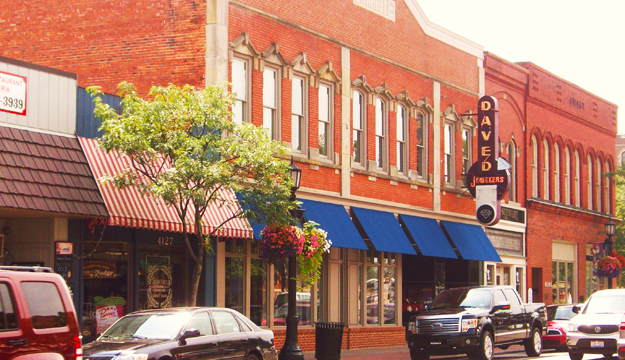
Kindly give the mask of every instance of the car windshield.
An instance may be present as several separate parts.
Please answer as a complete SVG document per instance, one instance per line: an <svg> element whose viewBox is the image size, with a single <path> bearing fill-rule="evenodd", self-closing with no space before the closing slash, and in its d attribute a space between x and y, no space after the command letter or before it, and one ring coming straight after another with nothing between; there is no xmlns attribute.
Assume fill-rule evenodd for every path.
<svg viewBox="0 0 625 360"><path fill-rule="evenodd" d="M491 300L491 293L490 289L455 289L451 290L446 290L437 296L429 308L430 309L462 308L476 307L477 308L490 308Z"/></svg>
<svg viewBox="0 0 625 360"><path fill-rule="evenodd" d="M547 308L547 314L548 320L570 320L573 316L578 315L572 311L574 307L570 306L551 306Z"/></svg>
<svg viewBox="0 0 625 360"><path fill-rule="evenodd" d="M593 296L589 299L583 312L585 314L602 314L621 313L621 314L625 312L625 296L621 295L603 295L601 296Z"/></svg>
<svg viewBox="0 0 625 360"><path fill-rule="evenodd" d="M141 315L131 315L122 318L103 333L102 337L106 339L112 338L117 339L125 338L130 339L173 339L179 333L181 328L187 319L186 314L143 314Z"/></svg>

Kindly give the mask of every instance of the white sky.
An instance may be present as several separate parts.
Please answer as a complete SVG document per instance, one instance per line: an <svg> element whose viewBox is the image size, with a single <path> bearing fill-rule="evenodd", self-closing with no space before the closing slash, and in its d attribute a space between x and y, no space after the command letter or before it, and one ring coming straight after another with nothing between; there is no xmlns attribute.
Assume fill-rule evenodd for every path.
<svg viewBox="0 0 625 360"><path fill-rule="evenodd" d="M625 0L478 0L417 0L429 20L459 35L483 46L485 50L512 62L529 61L601 98L619 106L618 123L618 134L625 133Z"/></svg>

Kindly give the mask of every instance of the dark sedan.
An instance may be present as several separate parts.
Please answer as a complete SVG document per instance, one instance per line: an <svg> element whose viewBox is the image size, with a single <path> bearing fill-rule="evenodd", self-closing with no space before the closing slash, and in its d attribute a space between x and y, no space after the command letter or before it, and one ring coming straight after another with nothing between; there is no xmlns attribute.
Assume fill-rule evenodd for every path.
<svg viewBox="0 0 625 360"><path fill-rule="evenodd" d="M231 309L223 308L171 308L140 311L129 314L118 320L95 341L84 346L83 351L83 360L142 360L199 359L271 360L277 359L277 351L274 345L274 335L272 331L260 328L240 313Z"/></svg>

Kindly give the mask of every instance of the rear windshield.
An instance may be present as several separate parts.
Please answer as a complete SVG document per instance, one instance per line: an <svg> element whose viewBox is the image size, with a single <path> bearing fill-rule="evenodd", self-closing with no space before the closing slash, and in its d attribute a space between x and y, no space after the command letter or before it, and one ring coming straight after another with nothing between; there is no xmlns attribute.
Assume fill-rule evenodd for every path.
<svg viewBox="0 0 625 360"><path fill-rule="evenodd" d="M50 282L22 282L21 285L26 300L34 329L43 329L59 327L63 327L67 325L67 318L65 309L59 292L56 285Z"/></svg>
<svg viewBox="0 0 625 360"><path fill-rule="evenodd" d="M570 320L573 316L578 315L571 310L573 310L573 306L554 306L547 308L547 316L548 320Z"/></svg>
<svg viewBox="0 0 625 360"><path fill-rule="evenodd" d="M429 308L430 309L468 308L476 307L477 308L490 308L491 300L491 289L454 289L452 290L446 290L437 296Z"/></svg>

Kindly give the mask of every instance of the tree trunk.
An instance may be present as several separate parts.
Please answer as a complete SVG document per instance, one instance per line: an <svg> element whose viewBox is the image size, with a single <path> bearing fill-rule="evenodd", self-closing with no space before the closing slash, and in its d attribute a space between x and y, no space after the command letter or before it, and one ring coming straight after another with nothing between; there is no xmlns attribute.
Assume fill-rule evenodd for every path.
<svg viewBox="0 0 625 360"><path fill-rule="evenodd" d="M189 303L190 307L196 306L200 279L202 273L204 258L204 254L205 250L203 249L202 244L198 244L198 252L197 256L194 270L191 285L191 289Z"/></svg>

